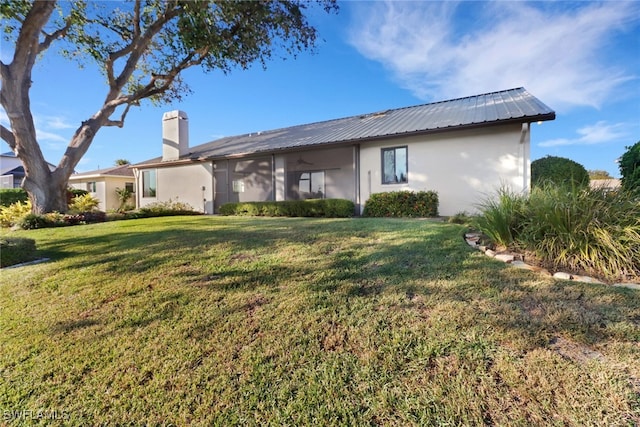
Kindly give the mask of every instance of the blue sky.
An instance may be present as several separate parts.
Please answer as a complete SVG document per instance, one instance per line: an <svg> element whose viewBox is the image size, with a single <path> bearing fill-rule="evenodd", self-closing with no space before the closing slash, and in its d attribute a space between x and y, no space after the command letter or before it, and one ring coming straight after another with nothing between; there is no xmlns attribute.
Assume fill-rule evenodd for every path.
<svg viewBox="0 0 640 427"><path fill-rule="evenodd" d="M315 54L302 53L297 59L272 60L265 71L258 65L246 71L238 69L227 75L217 72L205 74L195 68L184 74L193 93L180 102L159 106L146 105L130 110L124 128L102 128L76 170L80 172L112 166L115 160L123 157L135 163L161 155L161 120L163 112L178 109L189 114L191 146L223 137L478 94L523 86L558 113L555 121L532 126L531 151L532 160L548 155L567 157L591 169L602 169L617 177L619 173L616 161L629 146L640 140L640 2L452 2L342 2L340 13L328 15L320 10L311 12L311 20L322 36ZM39 140L47 161L57 164L77 125L96 112L106 93L101 75L89 65L83 69L55 55L53 49L38 62L34 71L31 101ZM12 47L3 42L0 58L8 60ZM7 125L6 114L0 109L0 122ZM4 141L2 152L10 150Z"/></svg>

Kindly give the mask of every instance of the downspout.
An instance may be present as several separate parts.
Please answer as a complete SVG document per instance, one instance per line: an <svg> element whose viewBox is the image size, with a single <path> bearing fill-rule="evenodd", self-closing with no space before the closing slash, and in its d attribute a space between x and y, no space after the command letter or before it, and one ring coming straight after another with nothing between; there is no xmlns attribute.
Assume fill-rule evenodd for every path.
<svg viewBox="0 0 640 427"><path fill-rule="evenodd" d="M359 156L360 152L360 145L354 145L353 150L353 160L354 166L353 164L355 187L355 198L356 212L359 216L361 213L361 200L360 177L360 160Z"/></svg>
<svg viewBox="0 0 640 427"><path fill-rule="evenodd" d="M523 193L528 194L530 190L530 161L529 157L530 143L530 123L522 123L521 133L520 138L522 169L523 185Z"/></svg>
<svg viewBox="0 0 640 427"><path fill-rule="evenodd" d="M139 175L139 171L137 168L133 168L135 184L135 199L136 209L140 209L140 196Z"/></svg>
<svg viewBox="0 0 640 427"><path fill-rule="evenodd" d="M276 201L276 185L277 187L276 173L275 154L271 154L271 169L272 177L271 181L272 189L272 201Z"/></svg>

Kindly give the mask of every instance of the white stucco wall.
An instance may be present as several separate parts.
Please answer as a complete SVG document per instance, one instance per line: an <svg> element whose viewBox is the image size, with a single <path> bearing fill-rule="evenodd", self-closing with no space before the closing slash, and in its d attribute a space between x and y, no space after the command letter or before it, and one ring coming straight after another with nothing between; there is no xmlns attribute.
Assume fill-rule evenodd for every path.
<svg viewBox="0 0 640 427"><path fill-rule="evenodd" d="M143 207L152 203L174 201L187 203L197 211L213 214L213 166L211 162L204 162L200 163L166 166L151 168L156 170L156 197L143 197L142 171L150 169L140 169L137 181L137 195L138 207Z"/></svg>
<svg viewBox="0 0 640 427"><path fill-rule="evenodd" d="M448 216L464 211L471 213L477 211L476 204L488 195L493 193L502 186L507 186L517 192L529 190L530 147L528 128L525 124L525 133L521 124L511 124L470 130L446 132L420 136L415 136L362 144L360 150L360 176L361 196L363 203L374 193L401 190L424 191L433 190L439 194L439 215ZM381 148L407 146L408 152L408 182L403 184L382 184L382 171Z"/></svg>

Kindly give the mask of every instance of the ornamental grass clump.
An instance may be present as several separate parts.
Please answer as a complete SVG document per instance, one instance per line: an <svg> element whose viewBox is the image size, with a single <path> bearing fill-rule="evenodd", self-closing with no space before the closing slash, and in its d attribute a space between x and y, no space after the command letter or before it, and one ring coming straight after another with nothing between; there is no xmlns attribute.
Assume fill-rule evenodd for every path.
<svg viewBox="0 0 640 427"><path fill-rule="evenodd" d="M504 187L499 189L496 198L488 198L481 202L479 206L482 215L476 219L477 226L499 246L506 247L513 246L519 233L521 232L525 217L527 200L525 194L518 194L513 192L507 188Z"/></svg>
<svg viewBox="0 0 640 427"><path fill-rule="evenodd" d="M529 198L526 218L521 231L517 238L520 245L533 252L540 258L551 264L555 268L568 268L574 271L581 271L612 280L638 277L640 273L640 202L624 191L610 192L600 189L584 189L548 185L541 188L534 188Z"/></svg>
<svg viewBox="0 0 640 427"><path fill-rule="evenodd" d="M532 252L544 264L555 269L568 269L573 272L584 273L612 281L640 278L640 201L626 191L610 192L604 190L547 184L533 189L528 197L516 195L501 189L497 197L485 200L480 206L481 214L477 221L478 227L498 245Z"/></svg>

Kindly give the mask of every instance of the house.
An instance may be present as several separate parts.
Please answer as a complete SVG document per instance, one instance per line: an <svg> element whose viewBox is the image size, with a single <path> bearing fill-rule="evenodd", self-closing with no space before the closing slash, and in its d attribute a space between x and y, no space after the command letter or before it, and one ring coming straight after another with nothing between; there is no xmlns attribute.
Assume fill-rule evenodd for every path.
<svg viewBox="0 0 640 427"><path fill-rule="evenodd" d="M601 189L607 191L613 191L618 190L621 186L621 179L610 178L608 179L591 179L589 185L590 183L590 188L595 189Z"/></svg>
<svg viewBox="0 0 640 427"><path fill-rule="evenodd" d="M8 152L6 153L0 154L0 188L20 188L22 181L25 176L25 171L21 160L12 152ZM56 167L52 164L47 163L52 172Z"/></svg>
<svg viewBox="0 0 640 427"><path fill-rule="evenodd" d="M367 199L373 193L404 190L420 191L433 190L439 194L441 216L474 211L476 203L503 185L515 191L528 191L530 184L530 123L555 119L555 112L523 88L502 91L314 123L223 138L193 147L189 147L187 115L182 110L164 113L162 156L134 165L136 180L136 203L138 207L170 199L184 202L205 213L214 213L226 202L323 198L340 198L352 200L360 213Z"/></svg>
<svg viewBox="0 0 640 427"><path fill-rule="evenodd" d="M120 208L120 200L116 192L117 188L126 189L132 192L135 190L135 183L134 174L129 164L118 166L81 173L71 175L69 179L69 186L79 189L85 190L100 201L98 209L102 211L113 210ZM134 201L133 197L130 202L133 206Z"/></svg>

